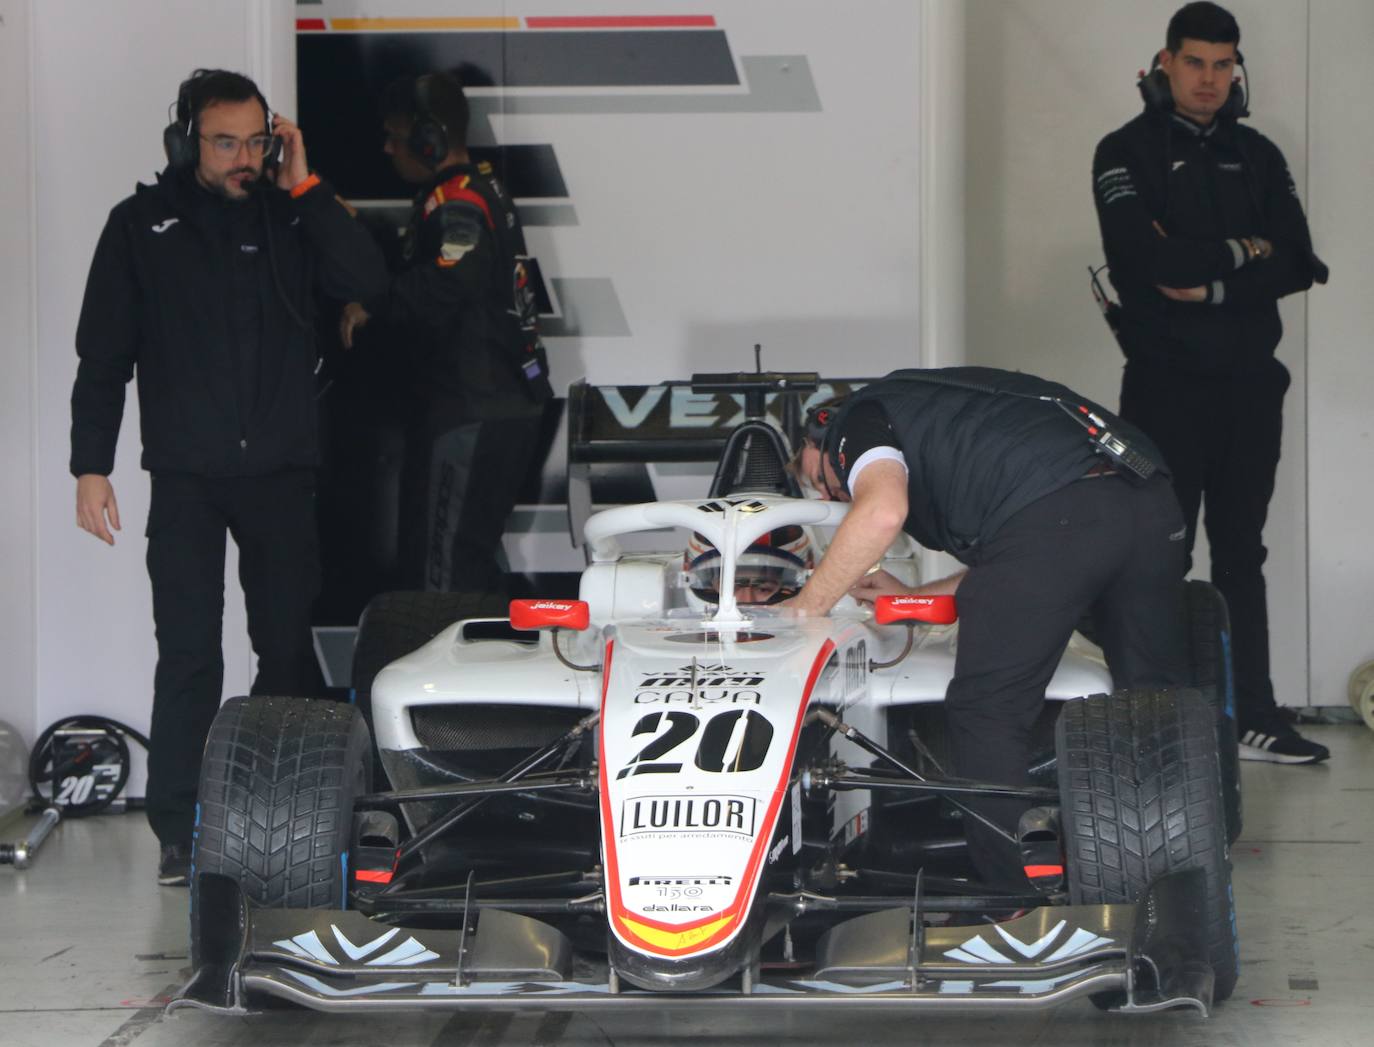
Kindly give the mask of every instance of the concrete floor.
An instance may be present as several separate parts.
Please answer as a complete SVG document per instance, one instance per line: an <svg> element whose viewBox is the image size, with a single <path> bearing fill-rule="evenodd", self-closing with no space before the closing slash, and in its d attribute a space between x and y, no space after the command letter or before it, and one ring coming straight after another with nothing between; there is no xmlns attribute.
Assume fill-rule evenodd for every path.
<svg viewBox="0 0 1374 1047"><path fill-rule="evenodd" d="M164 1016L161 1002L185 979L187 893L155 885L155 843L140 815L104 817L62 824L27 872L0 867L0 1043L10 1047L159 1047L163 1045L450 1045L456 1047L515 1045L749 1044L766 1041L827 1044L1094 1045L1266 1045L1338 1047L1370 1044L1374 1022L1374 915L1365 889L1374 861L1374 734L1362 726L1303 727L1334 752L1329 765L1313 767L1243 766L1247 829L1233 852L1242 952L1241 982L1235 997L1206 1020L1186 1012L1130 1018L1101 1014L1085 1001L1034 1014L895 1019L850 1012L795 1017L688 1014L668 1007L649 1015L509 1012L338 1017L285 1009L247 1018L222 1018L187 1010Z"/></svg>

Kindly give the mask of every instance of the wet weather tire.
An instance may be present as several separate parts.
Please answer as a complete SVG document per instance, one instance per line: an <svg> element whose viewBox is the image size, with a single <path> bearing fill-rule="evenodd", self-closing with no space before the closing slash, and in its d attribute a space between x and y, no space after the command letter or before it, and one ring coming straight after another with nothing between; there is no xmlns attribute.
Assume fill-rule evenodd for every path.
<svg viewBox="0 0 1374 1047"><path fill-rule="evenodd" d="M1113 904L1138 902L1153 879L1168 872L1199 868L1205 873L1205 938L1214 976L1214 999L1219 1002L1231 996L1238 973L1238 946L1231 887L1231 868L1219 778L1212 709L1196 691L1186 690L1127 690L1066 702L1056 728L1061 815L1070 901L1074 904Z"/></svg>
<svg viewBox="0 0 1374 1047"><path fill-rule="evenodd" d="M354 703L374 736L371 694L373 683L378 673L389 664L421 647L454 622L470 618L505 617L508 602L488 594L396 591L380 594L371 600L361 615L353 656L351 682ZM380 783L386 778L380 760L374 762L374 778Z"/></svg>
<svg viewBox="0 0 1374 1047"><path fill-rule="evenodd" d="M221 708L212 725L206 745L201 775L191 883L193 952L198 948L199 876L210 872L235 879L248 900L263 908L344 908L348 883L348 854L352 840L354 800L371 789L371 737L356 708L339 702L282 697L231 698Z"/></svg>
<svg viewBox="0 0 1374 1047"><path fill-rule="evenodd" d="M1234 685L1230 654L1230 626L1228 609L1224 598L1214 586L1200 580L1190 580L1186 585L1186 592L1191 672L1190 685L1199 691L1212 709L1216 728L1224 810L1228 842L1234 844L1242 830L1242 802Z"/></svg>

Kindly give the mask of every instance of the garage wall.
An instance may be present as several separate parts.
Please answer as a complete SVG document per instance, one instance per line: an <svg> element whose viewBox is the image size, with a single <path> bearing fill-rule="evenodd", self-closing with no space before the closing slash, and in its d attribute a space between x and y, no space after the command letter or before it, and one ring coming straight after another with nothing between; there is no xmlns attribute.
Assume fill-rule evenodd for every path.
<svg viewBox="0 0 1374 1047"><path fill-rule="evenodd" d="M1182 0L1144 0L1130 5L1092 0L972 0L966 5L967 169L967 354L970 362L1031 371L1057 379L1109 405L1117 404L1122 357L1089 294L1086 266L1103 261L1091 190L1091 160L1098 139L1140 112L1135 74L1163 44L1167 21ZM1294 374L1285 409L1285 446L1266 533L1274 682L1279 701L1296 706L1333 700L1309 687L1309 610L1326 600L1324 591L1308 592L1308 526L1332 507L1326 498L1308 503L1308 295L1280 302L1286 334L1278 355ZM1241 24L1242 44L1254 82L1253 125L1275 141L1287 157L1305 206L1320 195L1311 189L1308 162L1308 4L1277 0L1235 0L1226 4ZM1309 215L1318 249L1325 254L1347 233L1325 206L1364 214L1363 194L1354 185L1369 169L1351 165L1351 135L1344 131L1329 157L1349 182ZM1314 21L1330 19L1334 38L1318 64L1333 93L1341 87L1332 77L1363 76L1369 34L1352 31L1329 0L1313 0ZM1318 288L1310 294L1311 307L1330 304L1333 288ZM1193 574L1207 577L1207 552L1200 541ZM1332 448L1332 463L1354 464L1349 450ZM1313 543L1313 561L1334 551ZM1344 279L1354 279L1355 266L1347 264ZM1355 322L1352 312L1333 324Z"/></svg>
<svg viewBox="0 0 1374 1047"><path fill-rule="evenodd" d="M1334 274L1330 284L1311 295L1308 314L1308 473L1311 694L1314 704L1343 705L1350 672L1362 662L1374 658L1374 555L1371 551L1370 521L1374 519L1374 416L1369 390L1374 389L1374 297L1369 294L1370 263L1374 255L1374 210L1368 205L1370 174L1374 167L1374 68L1365 52L1374 35L1374 7L1365 0L1312 0L1311 7L1310 57L1308 211L1319 249Z"/></svg>
<svg viewBox="0 0 1374 1047"><path fill-rule="evenodd" d="M35 574L30 554L35 540L34 482L34 309L32 267L33 176L29 138L30 0L0 0L0 140L10 144L0 152L0 376L0 510L0 660L5 682L0 688L0 815L23 798L25 787L25 745L35 737L36 639L34 618Z"/></svg>
<svg viewBox="0 0 1374 1047"><path fill-rule="evenodd" d="M922 154L923 119L957 136L957 53L922 34L957 32L959 7L947 1L865 0L838 16L824 0L727 5L685 0L677 14L708 13L725 32L741 72L747 56L773 56L776 77L812 77L822 109L769 111L770 99L720 100L751 91L749 83L673 104L632 102L605 90L567 117L524 90L501 102L492 124L499 141L556 143L572 184L575 223L533 231L536 250L555 274L614 278L633 337L586 336L555 347L561 381L586 373L596 381L652 381L694 370L748 367L756 340L767 346L766 365L866 371L957 357L962 277L940 261L957 248L960 214L929 193L959 191L959 153ZM32 533L4 561L20 569L33 549L33 724L88 710L146 727L155 653L141 533L147 510L147 478L138 466L137 413L131 389L113 480L125 526L112 550L81 532L72 523L73 482L67 472L69 396L76 365L72 342L91 253L110 206L161 167L160 136L177 83L196 65L223 65L253 74L277 107L292 112L295 16L433 13L433 4L290 4L274 0L133 0L105 6L70 0L31 1L34 62L29 74L33 135L36 315L29 495L18 500ZM230 545L225 640L227 693L246 691L252 666ZM571 0L543 0L514 9L515 16L589 13ZM925 316L920 309L922 278L939 285L942 308ZM935 215L946 250L917 234L925 215ZM940 99L927 98L922 62L942 72ZM604 13L643 14L642 4L604 4ZM873 68L888 87L875 114ZM939 356L922 357L922 340L940 343ZM461 4L451 14L473 14L476 4Z"/></svg>
<svg viewBox="0 0 1374 1047"><path fill-rule="evenodd" d="M76 367L73 339L90 259L110 208L163 166L160 137L179 83L196 65L241 69L259 80L269 98L291 97L294 81L291 51L274 43L292 37L291 5L269 0L177 2L173 0L125 0L117 4L93 4L75 0L45 0L32 5L33 62L31 73L35 190L36 372L32 403L36 406L35 495L26 499L33 511L36 588L36 723L41 727L64 715L89 712L110 715L146 730L155 655L142 531L147 509L148 481L139 464L137 405L131 386L113 479L124 527L112 549L74 527L72 508L75 484L68 472L69 395ZM241 599L236 582L227 591L225 651L227 693L246 693L251 665ZM141 753L140 768L129 788L130 795L142 795ZM237 578L231 543L228 577Z"/></svg>

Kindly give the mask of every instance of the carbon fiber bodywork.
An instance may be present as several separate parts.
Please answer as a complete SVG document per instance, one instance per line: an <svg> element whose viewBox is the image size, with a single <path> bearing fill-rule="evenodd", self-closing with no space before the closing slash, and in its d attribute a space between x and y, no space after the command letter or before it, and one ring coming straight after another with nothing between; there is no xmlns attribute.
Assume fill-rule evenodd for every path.
<svg viewBox="0 0 1374 1047"><path fill-rule="evenodd" d="M704 992L672 992L672 1006L777 1008L862 1006L905 1010L1018 1009L1044 1007L1084 996L1104 996L1115 1010L1145 1012L1184 1007L1210 1013L1213 977L1200 931L1198 870L1160 876L1136 905L1044 907L1001 924L923 930L918 904L875 911L839 922L820 939L812 967L780 970L747 963L738 979ZM464 930L414 930L382 924L359 913L254 909L232 880L218 876L202 888L202 964L171 1005L239 1014L250 1012L268 996L327 1011L541 1007L596 1009L663 1006L666 993L627 987L615 967L582 961L564 933L541 920L495 908L475 912Z"/></svg>

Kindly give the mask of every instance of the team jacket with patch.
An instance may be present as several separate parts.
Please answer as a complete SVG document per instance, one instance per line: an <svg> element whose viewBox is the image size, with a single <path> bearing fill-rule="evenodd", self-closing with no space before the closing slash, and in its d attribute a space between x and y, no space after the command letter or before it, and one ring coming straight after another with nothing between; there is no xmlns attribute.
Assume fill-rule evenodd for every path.
<svg viewBox="0 0 1374 1047"><path fill-rule="evenodd" d="M293 318L283 299L309 324L316 291L344 301L366 297L385 284L385 265L372 239L338 204L331 189L322 183L297 198L274 188L264 188L242 203L220 199L197 185L192 173L163 172L155 186L143 185L111 211L93 257L76 336L79 364L72 394L71 473L108 475L112 470L128 382L136 370L144 469L210 476L244 476L318 464L314 333Z"/></svg>
<svg viewBox="0 0 1374 1047"><path fill-rule="evenodd" d="M443 168L415 200L407 227L402 270L393 277L386 293L365 306L385 324L393 344L407 346L424 396L458 404L463 415L475 420L536 414L550 395L545 354L536 326L537 311L521 225L511 201L487 164Z"/></svg>
<svg viewBox="0 0 1374 1047"><path fill-rule="evenodd" d="M1289 170L1279 149L1261 134L1234 121L1217 121L1204 129L1177 115L1146 112L1107 136L1098 144L1093 165L1094 194L1111 281L1120 295L1122 307L1121 343L1128 359L1156 362L1196 373L1227 374L1254 370L1273 354L1282 334L1276 299L1312 286L1314 261L1310 234ZM1248 261L1240 237L1259 236L1271 241L1276 251L1270 259ZM1207 302L1176 302L1164 296L1157 287L1207 288Z"/></svg>

